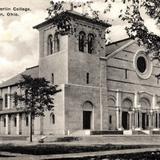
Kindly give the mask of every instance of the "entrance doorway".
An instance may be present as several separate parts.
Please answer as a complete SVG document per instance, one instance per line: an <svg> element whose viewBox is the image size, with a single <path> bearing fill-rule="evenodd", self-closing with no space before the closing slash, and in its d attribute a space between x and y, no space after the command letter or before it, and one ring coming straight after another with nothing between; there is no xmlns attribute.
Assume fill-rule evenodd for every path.
<svg viewBox="0 0 160 160"><path fill-rule="evenodd" d="M142 113L142 129L147 129L149 125L149 115L148 117L147 113Z"/></svg>
<svg viewBox="0 0 160 160"><path fill-rule="evenodd" d="M128 112L123 111L122 114L122 127L126 130L130 129L129 128L129 116Z"/></svg>
<svg viewBox="0 0 160 160"><path fill-rule="evenodd" d="M90 111L83 111L83 129L91 129L91 118L92 112Z"/></svg>

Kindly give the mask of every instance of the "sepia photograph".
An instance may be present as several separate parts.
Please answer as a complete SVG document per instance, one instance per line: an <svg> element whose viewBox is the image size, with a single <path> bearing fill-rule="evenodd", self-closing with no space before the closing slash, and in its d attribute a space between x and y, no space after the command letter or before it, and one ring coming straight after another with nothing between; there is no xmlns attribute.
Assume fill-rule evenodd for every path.
<svg viewBox="0 0 160 160"><path fill-rule="evenodd" d="M0 0L0 160L117 160L156 160L160 159L160 0L35 0Z"/></svg>

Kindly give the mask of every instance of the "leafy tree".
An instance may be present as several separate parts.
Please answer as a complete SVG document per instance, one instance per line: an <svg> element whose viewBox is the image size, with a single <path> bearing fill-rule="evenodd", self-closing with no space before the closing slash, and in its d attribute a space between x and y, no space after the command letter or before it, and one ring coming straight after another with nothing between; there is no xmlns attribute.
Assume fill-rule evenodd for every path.
<svg viewBox="0 0 160 160"><path fill-rule="evenodd" d="M14 102L16 106L17 106L19 102L22 102L24 105L17 109L21 109L25 112L29 114L30 114L30 142L32 142L32 122L35 116L44 116L44 112L48 110L51 111L53 111L54 106L53 99L54 101L53 95L54 95L62 90L56 88L59 86L55 85L50 85L50 82L48 81L44 78L33 78L29 75L22 75L22 79L18 84L19 89L20 87L20 94L15 93L14 96Z"/></svg>

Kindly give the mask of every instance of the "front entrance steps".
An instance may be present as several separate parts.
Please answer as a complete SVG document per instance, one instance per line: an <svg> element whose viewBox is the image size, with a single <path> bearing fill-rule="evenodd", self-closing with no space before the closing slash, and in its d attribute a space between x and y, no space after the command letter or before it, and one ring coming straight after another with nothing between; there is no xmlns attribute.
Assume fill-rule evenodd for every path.
<svg viewBox="0 0 160 160"><path fill-rule="evenodd" d="M91 135L91 130L79 130L75 131L69 134L72 136L87 136Z"/></svg>
<svg viewBox="0 0 160 160"><path fill-rule="evenodd" d="M150 130L124 130L123 133L125 135L149 135L151 133Z"/></svg>
<svg viewBox="0 0 160 160"><path fill-rule="evenodd" d="M95 131L91 130L78 130L68 134L68 135L73 136L82 136L97 135L148 135L153 134L160 135L160 130L148 130L136 129L132 130L134 129L130 130L101 130L103 131L97 130L98 131L94 130Z"/></svg>

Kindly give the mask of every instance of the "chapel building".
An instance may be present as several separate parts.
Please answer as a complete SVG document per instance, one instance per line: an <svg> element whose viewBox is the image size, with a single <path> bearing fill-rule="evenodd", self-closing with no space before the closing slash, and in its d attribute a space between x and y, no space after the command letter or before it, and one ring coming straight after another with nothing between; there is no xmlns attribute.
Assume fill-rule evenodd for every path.
<svg viewBox="0 0 160 160"><path fill-rule="evenodd" d="M64 14L68 16L72 27L69 34L61 34L55 24L60 15L59 15L33 27L39 31L39 65L26 69L22 74L27 74L33 77L44 77L52 83L57 85L63 90L55 95L54 104L55 105L54 112L46 111L44 117L35 117L32 125L34 135L46 134L59 135L71 135L75 133L82 133L83 131L90 134L93 131L121 131L125 134L135 134L137 131L146 134L155 133L159 133L160 123L160 83L156 76L160 71L160 63L155 61L151 61L151 57L145 53L145 49L137 44L137 42L129 38L105 45L105 31L110 25L101 21L96 21L88 17L85 17L73 11L66 11ZM21 78L21 73L4 82L0 86L0 135L29 135L29 115L22 110L16 109L24 104L19 103L16 107L11 96L15 92L19 93L21 92L17 85Z"/></svg>

